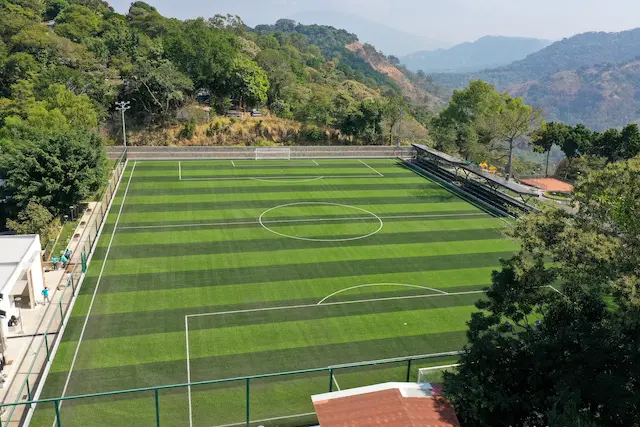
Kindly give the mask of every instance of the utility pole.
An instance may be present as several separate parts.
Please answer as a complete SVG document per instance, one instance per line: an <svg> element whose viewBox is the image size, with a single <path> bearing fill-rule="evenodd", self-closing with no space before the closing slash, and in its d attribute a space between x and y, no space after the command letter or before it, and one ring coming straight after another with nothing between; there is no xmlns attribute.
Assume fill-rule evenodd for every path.
<svg viewBox="0 0 640 427"><path fill-rule="evenodd" d="M403 105L401 105L400 108L399 119L398 128L397 145L400 146L401 144L401 130L402 126L403 110Z"/></svg>
<svg viewBox="0 0 640 427"><path fill-rule="evenodd" d="M121 113L122 126L123 134L124 147L126 148L127 146L126 131L125 120L125 111L131 108L130 106L130 102L128 101L119 101L121 102L116 102L116 110L120 111Z"/></svg>

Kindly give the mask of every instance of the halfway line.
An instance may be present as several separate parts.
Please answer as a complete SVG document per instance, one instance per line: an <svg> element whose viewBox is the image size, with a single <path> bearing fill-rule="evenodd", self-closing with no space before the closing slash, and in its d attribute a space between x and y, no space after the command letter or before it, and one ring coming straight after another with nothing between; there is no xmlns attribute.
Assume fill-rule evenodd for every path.
<svg viewBox="0 0 640 427"><path fill-rule="evenodd" d="M156 229L169 228L192 227L217 226L242 225L247 225L260 224L258 220L254 221L220 222L207 223L185 224L152 225L142 226L128 226L120 227L121 230L128 229ZM367 216L365 217L326 218L293 219L289 220L264 220L261 222L270 224L285 223L321 222L334 221L361 220L373 220L373 217ZM458 214L436 214L430 215L426 214L418 215L378 216L382 219L413 219L437 217L479 216L486 216L486 213L462 213Z"/></svg>

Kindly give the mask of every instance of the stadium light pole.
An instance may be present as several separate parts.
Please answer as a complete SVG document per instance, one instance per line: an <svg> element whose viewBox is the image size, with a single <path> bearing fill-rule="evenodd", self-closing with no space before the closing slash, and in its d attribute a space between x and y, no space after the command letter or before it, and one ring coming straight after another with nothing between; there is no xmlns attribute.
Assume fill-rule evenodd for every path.
<svg viewBox="0 0 640 427"><path fill-rule="evenodd" d="M116 110L120 111L121 113L122 126L123 132L123 136L124 146L126 149L127 145L126 133L125 118L125 111L131 108L130 106L130 102L128 101L119 101L121 102L116 102Z"/></svg>

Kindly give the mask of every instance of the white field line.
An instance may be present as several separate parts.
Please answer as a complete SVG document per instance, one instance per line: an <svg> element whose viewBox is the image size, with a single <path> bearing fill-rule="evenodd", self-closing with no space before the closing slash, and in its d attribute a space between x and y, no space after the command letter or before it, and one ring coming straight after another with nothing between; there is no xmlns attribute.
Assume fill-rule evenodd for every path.
<svg viewBox="0 0 640 427"><path fill-rule="evenodd" d="M549 289L550 288L561 295L565 296L562 292L553 286L552 285L548 285Z"/></svg>
<svg viewBox="0 0 640 427"><path fill-rule="evenodd" d="M237 167L236 166L233 160L231 160L231 162L233 166L233 167Z"/></svg>
<svg viewBox="0 0 640 427"><path fill-rule="evenodd" d="M425 298L440 297L453 296L484 293L483 289L475 291L468 291L439 294L417 295L405 296L389 297L368 299L337 302L331 302L320 305L316 304L308 304L287 306L271 307L267 307L252 309L234 310L230 311L203 313L191 314L185 316L187 317L199 317L220 315L246 313L272 311L293 309L319 307L323 307L337 305L357 304L360 303L384 301L410 299Z"/></svg>
<svg viewBox="0 0 640 427"><path fill-rule="evenodd" d="M437 292L441 294L448 294L447 292L437 289L429 287L422 286L410 284L392 283L377 283L375 284L364 284L345 288L332 293L320 300L316 305L321 305L325 301L330 298L341 293L354 289L366 287L387 286L405 287L418 288L432 291Z"/></svg>
<svg viewBox="0 0 640 427"><path fill-rule="evenodd" d="M191 387L190 364L189 341L188 318L189 317L185 316L186 348L186 357L187 373L188 393L189 418L189 426L192 427L193 425L193 413L192 408Z"/></svg>
<svg viewBox="0 0 640 427"><path fill-rule="evenodd" d="M101 278L105 268L112 243L114 239L117 227L126 199L127 195L137 162L134 162L121 204L114 226L112 233L105 255L91 300L83 325L74 354L61 396L64 397L70 381L73 370L87 325L101 280ZM55 417L52 426L55 425ZM59 402L61 407L63 402Z"/></svg>
<svg viewBox="0 0 640 427"><path fill-rule="evenodd" d="M334 373L330 374L332 375L333 382L334 382L339 392L341 389L337 381L336 377Z"/></svg>
<svg viewBox="0 0 640 427"><path fill-rule="evenodd" d="M120 227L121 230L128 229L157 229L168 228L191 227L217 226L242 225L250 225L254 224L259 225L260 221L219 222L190 224L177 224L138 226L128 226ZM366 217L325 218L294 219L288 220L263 220L262 222L266 224L291 223L317 222L338 221L376 219L368 216ZM382 220L393 219L415 219L437 217L477 216L486 216L486 213L462 213L458 214L425 214L407 215L385 216L379 216Z"/></svg>
<svg viewBox="0 0 640 427"><path fill-rule="evenodd" d="M316 164L318 166L319 166L318 162L314 159L312 159L312 162Z"/></svg>
<svg viewBox="0 0 640 427"><path fill-rule="evenodd" d="M305 416L315 415L315 412L311 412L307 413L295 414L293 415L276 417L257 420L251 420L251 423L261 423L271 421L285 420L286 419ZM244 422L233 423L214 426L212 427L228 427L241 426L246 425L246 421L242 421Z"/></svg>
<svg viewBox="0 0 640 427"><path fill-rule="evenodd" d="M381 177L385 176L374 168L369 165L362 160L360 159L358 159L360 163L364 164L366 166L370 169L372 170Z"/></svg>
<svg viewBox="0 0 640 427"><path fill-rule="evenodd" d="M301 164L303 163L294 164L288 163L290 164L272 164L246 165L242 164L236 165L234 164L235 167L241 168L245 168L251 167L258 168L267 166L284 167L301 167L316 166L320 166L314 161L312 162L316 164L314 165L307 163Z"/></svg>
<svg viewBox="0 0 640 427"><path fill-rule="evenodd" d="M179 180L182 180L181 165L181 161L178 162L179 166Z"/></svg>
<svg viewBox="0 0 640 427"><path fill-rule="evenodd" d="M307 175L305 176L265 176L223 177L213 177L191 178L182 178L183 181L210 181L233 180L282 180L314 179L321 179L319 178L328 179L336 179L359 178L379 178L378 176L372 175L335 175L327 176Z"/></svg>

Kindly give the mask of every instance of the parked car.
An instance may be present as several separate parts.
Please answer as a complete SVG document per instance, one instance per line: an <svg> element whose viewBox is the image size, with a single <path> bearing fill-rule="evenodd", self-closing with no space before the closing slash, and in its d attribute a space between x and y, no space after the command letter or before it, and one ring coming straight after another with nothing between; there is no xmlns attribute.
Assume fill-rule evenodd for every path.
<svg viewBox="0 0 640 427"><path fill-rule="evenodd" d="M252 109L251 114L252 117L261 117L262 115L262 114L259 110L255 109Z"/></svg>

